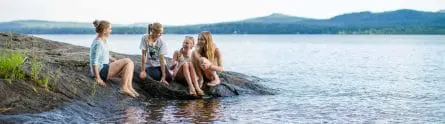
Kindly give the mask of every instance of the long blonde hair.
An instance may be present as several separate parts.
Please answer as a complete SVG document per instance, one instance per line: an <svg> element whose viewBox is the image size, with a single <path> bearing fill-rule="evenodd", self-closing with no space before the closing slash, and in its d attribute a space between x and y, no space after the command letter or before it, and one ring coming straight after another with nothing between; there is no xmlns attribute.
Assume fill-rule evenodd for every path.
<svg viewBox="0 0 445 124"><path fill-rule="evenodd" d="M200 50L200 54L206 57L207 57L208 60L213 63L215 62L215 45L213 41L212 35L211 33L207 31L204 31L199 34L198 39L201 38L205 41L203 46L201 46Z"/></svg>

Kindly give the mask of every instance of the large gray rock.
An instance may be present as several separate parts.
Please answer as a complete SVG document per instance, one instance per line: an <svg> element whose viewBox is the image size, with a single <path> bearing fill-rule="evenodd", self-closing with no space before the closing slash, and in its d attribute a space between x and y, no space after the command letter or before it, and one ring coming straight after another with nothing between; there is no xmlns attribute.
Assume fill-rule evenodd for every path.
<svg viewBox="0 0 445 124"><path fill-rule="evenodd" d="M46 111L59 106L66 102L71 102L72 100L83 101L93 106L95 101L99 100L106 97L96 97L99 96L111 96L120 98L125 96L117 93L119 79L112 79L105 88L98 87L92 78L88 77L89 63L89 48L62 43L31 36L7 33L0 33L0 50L11 50L24 52L28 58L25 62L24 71L25 69L26 79L22 81L13 81L10 85L5 79L0 79L0 114L14 114L26 112L30 113ZM205 98L242 95L242 94L265 95L274 94L274 90L269 89L257 83L262 79L234 72L223 72L219 74L222 81L221 85L214 87L203 87L206 94ZM167 86L153 80L140 81L137 77L140 67L140 56L111 53L117 58L130 58L135 62L136 66L133 83L135 88L141 95L137 100L142 100L154 97L172 99L199 99L188 94L186 85L182 82L173 82ZM30 58L36 58L45 64L41 76L50 75L49 88L38 87L35 82L30 80ZM171 59L167 59L169 64Z"/></svg>

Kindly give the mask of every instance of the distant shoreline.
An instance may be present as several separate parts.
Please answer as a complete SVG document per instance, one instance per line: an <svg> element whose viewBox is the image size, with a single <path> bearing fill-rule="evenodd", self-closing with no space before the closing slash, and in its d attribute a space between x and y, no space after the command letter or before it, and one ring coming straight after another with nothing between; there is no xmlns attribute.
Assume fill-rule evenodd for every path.
<svg viewBox="0 0 445 124"><path fill-rule="evenodd" d="M328 35L343 36L341 35L348 36L359 36L376 35L406 35L408 36L413 35L411 36L422 35L439 36L445 36L445 34L217 34L217 33L213 35L217 35L249 35L253 35L251 36L258 35L287 35L285 36L290 35ZM24 34L27 35L96 35L94 34ZM198 35L198 33L194 33L196 34L163 34L166 35ZM145 35L143 34L117 34L111 33L114 35ZM5 33L9 33L7 32L2 32ZM15 33L14 31L13 33Z"/></svg>
<svg viewBox="0 0 445 124"><path fill-rule="evenodd" d="M405 35L418 34L422 35L427 34L445 34L445 13L441 12L427 12L405 9L380 13L362 12L339 15L329 19L314 19L291 16L280 14L273 14L268 16L246 19L238 21L216 23L210 24L203 24L176 26L171 26L165 25L164 29L164 33L169 34L196 34L202 31L209 31L213 34L299 34L354 34L373 34L390 35L401 34ZM24 34L95 34L93 27L91 23L68 22L58 22L39 20L18 20L20 21L0 22L0 32L14 32ZM114 34L143 34L147 32L147 24L141 24L125 25L117 24L113 24L113 30Z"/></svg>

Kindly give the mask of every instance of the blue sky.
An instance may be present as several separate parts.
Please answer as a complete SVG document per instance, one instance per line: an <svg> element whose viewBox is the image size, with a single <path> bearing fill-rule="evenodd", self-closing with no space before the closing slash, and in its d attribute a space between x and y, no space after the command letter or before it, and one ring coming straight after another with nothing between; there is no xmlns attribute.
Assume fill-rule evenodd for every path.
<svg viewBox="0 0 445 124"><path fill-rule="evenodd" d="M95 19L104 19L116 23L127 24L143 22L144 23L157 21L169 25L180 25L206 23L211 23L238 20L248 18L268 15L272 13L280 13L295 16L322 19L330 18L337 15L346 13L363 11L380 12L402 9L412 9L424 11L437 11L445 8L445 0L124 0L48 0L0 0L0 22L15 20L36 19L42 20L61 21L91 22Z"/></svg>

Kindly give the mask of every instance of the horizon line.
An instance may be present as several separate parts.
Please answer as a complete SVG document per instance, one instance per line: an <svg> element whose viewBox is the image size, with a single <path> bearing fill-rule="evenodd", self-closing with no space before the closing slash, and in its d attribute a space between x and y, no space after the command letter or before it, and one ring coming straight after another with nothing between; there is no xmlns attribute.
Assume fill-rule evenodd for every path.
<svg viewBox="0 0 445 124"><path fill-rule="evenodd" d="M328 20L334 18L338 16L350 14L361 13L368 12L373 14L377 14L389 12L399 11L404 10L408 10L420 12L439 13L442 11L445 11L445 9L441 9L434 11L428 11L415 9L411 9L403 8L404 9L399 9L383 11L378 12L367 10L364 11L348 12L340 14L327 18L319 18L305 17L287 14L285 14L277 12L272 12L269 14L261 16L244 18L244 19L231 20L225 21L216 22L208 23L204 23L184 24L164 24L164 26L184 26L201 25L212 24L223 23L241 21L251 19L264 17L271 16L277 14L292 17L303 18L307 19L324 20ZM59 20L61 21L54 20L50 20L32 19L20 19L20 20L0 21L0 23L4 23L22 21L42 21L49 22L68 23L83 23L88 24L86 23L91 23L93 22L79 21L67 21ZM147 24L152 22L134 22L132 23L113 23L111 24L117 25L121 25L125 26L143 24Z"/></svg>

